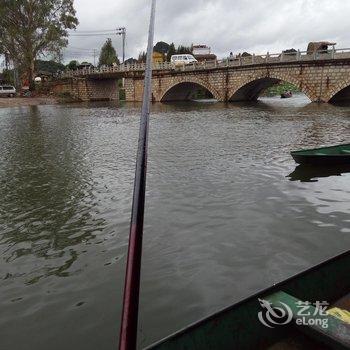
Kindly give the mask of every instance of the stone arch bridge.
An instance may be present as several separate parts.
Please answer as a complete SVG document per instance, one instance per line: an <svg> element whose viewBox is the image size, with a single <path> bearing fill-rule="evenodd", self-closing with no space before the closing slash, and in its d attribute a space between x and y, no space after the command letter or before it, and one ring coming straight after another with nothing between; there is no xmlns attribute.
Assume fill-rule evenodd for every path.
<svg viewBox="0 0 350 350"><path fill-rule="evenodd" d="M313 102L331 102L339 100L350 99L350 54L333 54L319 57L299 54L289 59L282 59L281 55L276 58L257 56L253 56L249 62L214 62L192 66L181 67L175 69L168 64L164 64L154 67L152 87L152 101L175 101L192 99L198 89L205 90L207 95L221 101L232 101L255 100L267 88L282 81L291 83L297 87ZM107 69L97 69L66 73L55 83L54 90L61 92L68 92L82 100L112 99L119 97L117 80L124 79L126 101L142 101L143 87L144 65L114 67Z"/></svg>
<svg viewBox="0 0 350 350"><path fill-rule="evenodd" d="M153 101L177 101L190 100L198 89L206 90L213 98L223 102L233 101L256 100L264 90L282 81L290 83L297 87L313 102L327 102L350 98L350 59L345 61L316 61L297 63L260 64L236 67L220 67L195 71L154 71L152 94ZM136 75L125 78L126 101L142 101L143 87L143 77Z"/></svg>

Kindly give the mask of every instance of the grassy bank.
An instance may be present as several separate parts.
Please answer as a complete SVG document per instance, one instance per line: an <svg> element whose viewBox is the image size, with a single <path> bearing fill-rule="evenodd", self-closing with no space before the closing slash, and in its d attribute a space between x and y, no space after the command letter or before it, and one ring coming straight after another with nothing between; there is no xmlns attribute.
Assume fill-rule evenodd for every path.
<svg viewBox="0 0 350 350"><path fill-rule="evenodd" d="M300 92L300 91L295 85L288 83L284 82L279 83L281 84L277 84L267 89L264 93L265 96L274 96L279 95L287 91L291 91L295 93L296 92Z"/></svg>

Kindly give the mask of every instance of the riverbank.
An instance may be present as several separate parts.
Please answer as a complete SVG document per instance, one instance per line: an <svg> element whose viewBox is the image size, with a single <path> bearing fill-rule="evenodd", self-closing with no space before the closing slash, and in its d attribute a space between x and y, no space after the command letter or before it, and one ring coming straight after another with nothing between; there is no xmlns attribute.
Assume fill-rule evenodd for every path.
<svg viewBox="0 0 350 350"><path fill-rule="evenodd" d="M275 96L279 96L287 91L291 91L292 93L296 93L300 92L300 89L299 89L294 85L290 83L285 82L281 82L281 83L274 85L267 89L263 94L264 96L268 96L270 97Z"/></svg>
<svg viewBox="0 0 350 350"><path fill-rule="evenodd" d="M14 98L0 98L0 108L19 107L26 106L47 105L51 105L59 103L59 102L56 98L52 97L16 97Z"/></svg>

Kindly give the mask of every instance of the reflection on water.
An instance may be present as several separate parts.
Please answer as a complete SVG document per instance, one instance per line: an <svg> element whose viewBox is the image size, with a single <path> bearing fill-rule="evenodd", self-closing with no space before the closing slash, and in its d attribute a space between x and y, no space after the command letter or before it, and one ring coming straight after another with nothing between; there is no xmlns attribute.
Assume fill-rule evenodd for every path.
<svg viewBox="0 0 350 350"><path fill-rule="evenodd" d="M74 126L65 124L65 128L70 128L70 133L64 133L63 139L60 130L53 133L43 125L43 119L37 107L30 107L24 123L11 122L6 137L6 149L2 156L2 168L0 172L0 181L2 185L0 189L1 231L1 243L7 246L1 257L8 263L24 256L35 256L39 260L43 261L38 267L26 275L26 283L36 283L41 277L53 274L66 277L69 273L69 269L77 258L79 253L74 247L94 237L104 219L93 219L93 203L86 195L92 190L88 180L89 170L85 168L84 152L81 145L71 138L74 131ZM7 272L5 278L11 278L13 273ZM59 125L52 125L56 129Z"/></svg>
<svg viewBox="0 0 350 350"><path fill-rule="evenodd" d="M303 97L297 96L289 99L264 98L255 103L180 103L154 104L150 127L149 160L140 313L140 348L206 315L345 249L350 246L350 173L341 169L342 176L323 177L325 172L315 174L299 167L288 177L295 167L290 150L349 142L350 107L311 104ZM0 109L0 253L0 310L1 348L21 350L67 349L102 350L116 349L123 287L140 104L129 102L117 108L112 102L63 106Z"/></svg>
<svg viewBox="0 0 350 350"><path fill-rule="evenodd" d="M343 174L350 173L350 164L344 165L336 165L326 166L304 165L298 165L293 172L288 175L291 181L310 182L317 182L319 178L335 176L340 176Z"/></svg>

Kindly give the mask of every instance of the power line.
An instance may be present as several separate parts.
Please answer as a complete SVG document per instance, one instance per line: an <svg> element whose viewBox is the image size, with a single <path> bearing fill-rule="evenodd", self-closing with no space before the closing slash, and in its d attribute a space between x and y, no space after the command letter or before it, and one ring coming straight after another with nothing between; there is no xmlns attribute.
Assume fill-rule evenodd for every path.
<svg viewBox="0 0 350 350"><path fill-rule="evenodd" d="M70 46L66 48L66 50L70 50L71 49L81 51L79 50L84 51L93 51L97 49L93 48L91 49L83 48L79 48L71 46Z"/></svg>
<svg viewBox="0 0 350 350"><path fill-rule="evenodd" d="M83 55L79 55L72 53L70 54L65 54L64 57L68 58L66 57L72 58L70 57L75 58L80 58L89 57L89 58L93 57L93 54Z"/></svg>
<svg viewBox="0 0 350 350"><path fill-rule="evenodd" d="M74 48L68 48L63 51L68 52L78 52L83 54L85 53L92 52L97 49L78 50Z"/></svg>
<svg viewBox="0 0 350 350"><path fill-rule="evenodd" d="M67 50L62 53L67 54L71 54L84 55L93 54L94 52L94 50L88 51L84 51L86 52L82 51L68 50ZM96 50L95 51L96 53Z"/></svg>
<svg viewBox="0 0 350 350"><path fill-rule="evenodd" d="M92 52L93 53L81 54L83 53L67 52L69 53L65 53L64 56L76 56L83 57L87 56L91 57L95 54Z"/></svg>
<svg viewBox="0 0 350 350"><path fill-rule="evenodd" d="M105 29L103 30L76 30L68 32L70 33L92 33L107 32L111 32L116 30L114 29Z"/></svg>
<svg viewBox="0 0 350 350"><path fill-rule="evenodd" d="M75 31L69 32L69 36L74 37L86 37L103 36L107 36L118 35L122 36L122 57L123 63L125 62L125 58L126 36L126 28L124 27L120 27L115 29L97 30L87 30ZM70 47L73 49L70 53L75 52L75 50L88 51L93 51L94 63L96 60L97 50L95 49L92 50L88 49L83 49Z"/></svg>
<svg viewBox="0 0 350 350"><path fill-rule="evenodd" d="M113 35L116 33L114 32L109 32L107 33L94 33L78 34L69 34L70 36L75 37L87 37L98 36Z"/></svg>

